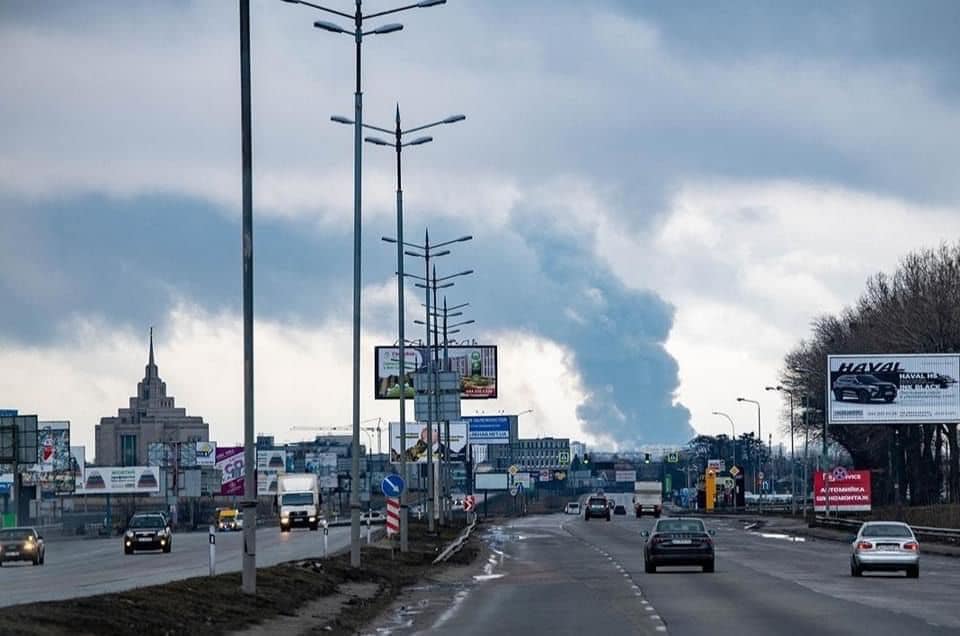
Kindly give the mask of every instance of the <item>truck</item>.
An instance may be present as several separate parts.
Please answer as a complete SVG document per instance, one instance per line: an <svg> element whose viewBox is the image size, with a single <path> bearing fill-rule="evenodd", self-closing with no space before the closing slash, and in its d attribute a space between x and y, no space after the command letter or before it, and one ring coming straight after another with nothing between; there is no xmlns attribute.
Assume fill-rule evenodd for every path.
<svg viewBox="0 0 960 636"><path fill-rule="evenodd" d="M651 514L656 518L660 517L662 509L662 483L659 481L635 481L633 501L635 515L638 519L645 513Z"/></svg>
<svg viewBox="0 0 960 636"><path fill-rule="evenodd" d="M294 527L308 527L313 531L317 530L322 519L322 512L321 507L322 499L319 491L318 480L315 474L303 473L301 474L279 474L277 484L277 499L276 504L279 512L281 533L288 532Z"/></svg>

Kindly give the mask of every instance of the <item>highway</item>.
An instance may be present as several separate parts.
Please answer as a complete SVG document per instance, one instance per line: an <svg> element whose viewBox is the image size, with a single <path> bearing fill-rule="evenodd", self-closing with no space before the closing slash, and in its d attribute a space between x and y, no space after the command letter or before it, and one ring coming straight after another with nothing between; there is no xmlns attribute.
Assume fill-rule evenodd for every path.
<svg viewBox="0 0 960 636"><path fill-rule="evenodd" d="M120 538L53 541L47 542L45 564L38 567L28 563L6 563L0 569L1 607L27 602L58 600L124 590L198 576L205 576L208 572L208 533L175 533L172 553L147 552L124 555ZM302 558L321 556L323 552L322 530L315 532L298 529L282 535L277 527L261 527L256 534L257 566L267 566ZM242 532L216 534L216 573L241 570ZM344 548L349 544L349 527L330 527L327 546L331 552Z"/></svg>
<svg viewBox="0 0 960 636"><path fill-rule="evenodd" d="M901 574L869 574L857 580L849 576L847 545L836 542L804 539L767 529L763 533L747 532L737 519L719 519L707 525L717 530L717 568L714 574L702 574L698 568L664 568L654 575L644 573L641 530L653 526L651 518L615 517L610 523L562 515L548 515L515 520L488 533L489 557L461 586L442 585L428 591L431 598L419 599L420 614L386 627L389 633L488 634L492 626L504 633L670 634L688 636L727 634L786 634L849 635L957 634L960 629L960 607L956 602L956 590L960 588L960 559L923 555L920 580L908 580Z"/></svg>

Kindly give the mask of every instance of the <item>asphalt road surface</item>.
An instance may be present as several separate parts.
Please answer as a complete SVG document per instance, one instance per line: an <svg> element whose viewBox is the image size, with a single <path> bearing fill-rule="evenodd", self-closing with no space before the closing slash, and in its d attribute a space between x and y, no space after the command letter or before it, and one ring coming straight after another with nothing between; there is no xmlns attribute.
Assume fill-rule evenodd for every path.
<svg viewBox="0 0 960 636"><path fill-rule="evenodd" d="M482 570L440 603L422 603L420 616L410 616L381 633L489 634L494 625L500 633L549 634L623 634L666 633L683 636L728 634L915 635L960 633L960 605L956 601L956 590L960 589L960 559L923 555L919 580L906 579L901 573L867 574L858 580L849 576L849 547L842 543L799 538L771 530L749 533L737 519L718 519L707 523L716 530L717 566L715 574L702 574L699 568L662 568L655 574L644 574L641 529L650 529L653 519L618 516L610 522L560 515L516 519L489 534L491 553ZM438 598L446 590L436 587Z"/></svg>
<svg viewBox="0 0 960 636"><path fill-rule="evenodd" d="M175 533L171 553L153 552L139 552L132 555L123 554L121 538L57 541L47 542L44 566L34 566L29 563L6 563L0 570L0 607L27 602L57 600L124 590L208 574L208 533ZM258 528L256 542L257 566L266 566L302 558L321 556L323 552L323 532L298 529L281 535L278 527ZM242 564L242 532L216 534L216 573L241 570ZM332 553L349 545L349 527L330 527L327 547Z"/></svg>

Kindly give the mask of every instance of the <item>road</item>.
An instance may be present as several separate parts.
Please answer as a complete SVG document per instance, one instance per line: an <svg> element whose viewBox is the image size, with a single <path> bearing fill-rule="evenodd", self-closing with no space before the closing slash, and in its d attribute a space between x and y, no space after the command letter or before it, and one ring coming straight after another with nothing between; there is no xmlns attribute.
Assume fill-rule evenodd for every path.
<svg viewBox="0 0 960 636"><path fill-rule="evenodd" d="M7 562L0 570L0 583L4 592L0 597L0 607L27 602L57 600L124 590L198 576L205 576L208 572L208 535L204 533L176 533L171 553L147 552L124 556L120 538L47 542L44 566ZM276 527L258 528L256 543L258 566L267 566L302 558L321 556L323 552L322 531L313 532L298 529L282 535ZM241 570L242 533L217 533L216 566L218 573ZM332 553L349 545L349 527L331 527L328 536L328 548Z"/></svg>
<svg viewBox="0 0 960 636"><path fill-rule="evenodd" d="M651 528L653 520L619 516L609 523L558 514L514 520L489 535L491 558L473 579L450 596L450 586L436 588L436 612L421 602L422 616L394 622L391 633L486 634L494 624L502 633L666 633L683 636L727 634L784 634L851 635L956 634L960 629L960 607L956 602L956 590L960 588L960 559L923 555L920 580L908 580L901 574L869 574L857 580L849 576L848 547L841 543L798 538L774 531L748 532L735 518L707 524L717 530L717 568L715 574L702 574L698 568L664 568L654 575L644 573L641 530Z"/></svg>

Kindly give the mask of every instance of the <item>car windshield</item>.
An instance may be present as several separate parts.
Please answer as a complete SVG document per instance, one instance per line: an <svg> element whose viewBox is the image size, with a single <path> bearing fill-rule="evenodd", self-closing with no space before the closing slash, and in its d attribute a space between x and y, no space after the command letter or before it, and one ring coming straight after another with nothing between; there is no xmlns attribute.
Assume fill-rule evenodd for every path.
<svg viewBox="0 0 960 636"><path fill-rule="evenodd" d="M874 376L870 375L858 375L857 378L860 383L867 384L877 384L881 381Z"/></svg>
<svg viewBox="0 0 960 636"><path fill-rule="evenodd" d="M159 515L140 515L132 517L130 524L130 528L139 529L144 528L161 528L165 526L165 522L163 517Z"/></svg>
<svg viewBox="0 0 960 636"><path fill-rule="evenodd" d="M0 530L0 541L23 541L35 536L32 530L20 528L10 528L8 529Z"/></svg>
<svg viewBox="0 0 960 636"><path fill-rule="evenodd" d="M681 533L688 533L705 532L705 528L703 522L699 520L676 519L660 520L656 527L656 532Z"/></svg>
<svg viewBox="0 0 960 636"><path fill-rule="evenodd" d="M901 524L872 524L864 526L861 535L862 537L875 538L885 537L898 538L912 538L913 535L909 527Z"/></svg>
<svg viewBox="0 0 960 636"><path fill-rule="evenodd" d="M285 506L294 506L309 505L313 504L313 493L290 493L282 495L281 503Z"/></svg>
<svg viewBox="0 0 960 636"><path fill-rule="evenodd" d="M607 504L606 500L601 498L591 498L588 503L588 505L593 506L606 506Z"/></svg>

